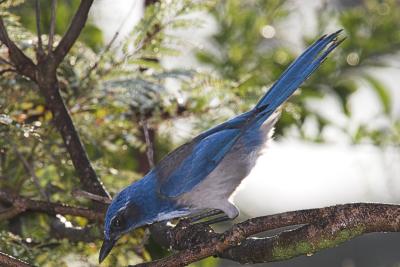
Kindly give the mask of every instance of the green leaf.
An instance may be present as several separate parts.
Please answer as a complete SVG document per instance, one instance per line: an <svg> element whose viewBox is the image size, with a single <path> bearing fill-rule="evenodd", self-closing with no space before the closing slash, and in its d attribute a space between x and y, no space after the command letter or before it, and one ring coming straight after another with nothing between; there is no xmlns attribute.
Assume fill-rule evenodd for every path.
<svg viewBox="0 0 400 267"><path fill-rule="evenodd" d="M391 102L390 95L387 89L383 84L382 82L375 78L370 75L365 75L364 77L365 79L371 86L374 90L378 96L383 107L385 114L389 114L391 110Z"/></svg>

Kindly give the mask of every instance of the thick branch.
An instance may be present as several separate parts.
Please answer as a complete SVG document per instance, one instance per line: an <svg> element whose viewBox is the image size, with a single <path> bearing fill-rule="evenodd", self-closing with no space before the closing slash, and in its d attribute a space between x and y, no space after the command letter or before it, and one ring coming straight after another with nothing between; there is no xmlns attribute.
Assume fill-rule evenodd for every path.
<svg viewBox="0 0 400 267"><path fill-rule="evenodd" d="M110 198L108 193L103 186L94 169L90 161L84 146L77 131L67 108L60 93L57 79L52 72L46 69L50 65L40 65L40 74L38 82L41 91L45 98L47 104L53 115L53 120L62 137L73 164L81 183L82 187L85 191L105 197Z"/></svg>
<svg viewBox="0 0 400 267"><path fill-rule="evenodd" d="M9 37L5 26L2 17L0 17L0 42L6 45L8 49L10 59L19 73L28 77L33 80L36 80L35 75L35 70L36 68L34 64L31 59L26 56Z"/></svg>
<svg viewBox="0 0 400 267"><path fill-rule="evenodd" d="M31 267L33 266L29 264L12 256L9 255L2 252L0 252L0 264L1 266L18 267Z"/></svg>
<svg viewBox="0 0 400 267"><path fill-rule="evenodd" d="M81 2L77 12L76 12L68 29L59 44L56 48L54 52L54 58L57 65L62 61L78 38L87 20L89 11L92 5L93 0L81 0Z"/></svg>
<svg viewBox="0 0 400 267"><path fill-rule="evenodd" d="M21 209L18 207L13 206L11 207L0 211L0 221L7 220L11 219L18 215L22 212L23 212L23 209Z"/></svg>
<svg viewBox="0 0 400 267"><path fill-rule="evenodd" d="M240 246L233 247L225 251L219 256L243 263L257 263L286 260L300 255L311 254L323 249L334 247L346 241L363 234L375 232L400 232L400 206L377 204L351 204L321 209L321 215L317 215L314 222L306 226L293 231L284 232L271 238L257 239L250 238L242 242Z"/></svg>
<svg viewBox="0 0 400 267"><path fill-rule="evenodd" d="M0 18L0 41L4 43L8 48L11 61L15 65L17 72L28 77L37 83L54 117L54 121L61 135L81 182L83 189L92 193L105 197L110 198L108 193L103 186L96 173L89 159L85 149L76 130L71 117L60 93L57 76L57 67L67 54L79 35L86 22L89 10L94 0L82 0L78 9L73 18L70 26L54 52L48 55L35 66L33 62L10 40L2 19ZM52 24L54 24L55 14L55 0L52 0Z"/></svg>
<svg viewBox="0 0 400 267"><path fill-rule="evenodd" d="M102 221L104 217L104 213L99 211L92 210L87 208L70 206L62 203L57 203L35 200L24 197L8 192L4 191L0 191L0 201L4 202L14 207L17 212L13 212L14 216L26 211L32 211L45 213L54 215L58 214L65 215L69 215L83 217L92 220Z"/></svg>
<svg viewBox="0 0 400 267"><path fill-rule="evenodd" d="M190 227L186 234L180 230L170 229L165 235L167 240L176 248L175 244L184 245L184 250L163 259L139 265L137 266L184 266L210 256L218 256L234 260L243 263L258 263L272 261L279 261L310 253L314 253L322 249L333 247L362 234L374 232L400 232L400 206L396 205L359 203L334 206L318 209L296 211L250 219L244 222L235 225L224 233L218 234L208 231L201 230L200 235L203 235L200 243L186 241L196 235ZM263 232L284 227L297 225L306 225L296 230L284 232L274 237L262 239L254 239L249 237Z"/></svg>

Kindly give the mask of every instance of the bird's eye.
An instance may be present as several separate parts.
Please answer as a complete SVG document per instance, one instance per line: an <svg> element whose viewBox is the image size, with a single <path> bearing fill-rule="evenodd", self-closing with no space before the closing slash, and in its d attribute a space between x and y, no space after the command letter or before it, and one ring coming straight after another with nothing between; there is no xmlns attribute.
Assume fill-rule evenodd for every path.
<svg viewBox="0 0 400 267"><path fill-rule="evenodd" d="M123 225L123 220L120 218L115 218L112 222L112 227L115 228L121 228Z"/></svg>

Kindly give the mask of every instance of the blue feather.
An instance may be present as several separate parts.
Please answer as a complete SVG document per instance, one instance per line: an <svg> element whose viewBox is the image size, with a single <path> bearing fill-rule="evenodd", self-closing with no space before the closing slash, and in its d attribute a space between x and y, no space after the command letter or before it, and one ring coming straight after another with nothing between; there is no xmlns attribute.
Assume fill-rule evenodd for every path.
<svg viewBox="0 0 400 267"><path fill-rule="evenodd" d="M316 56L321 53L325 47L335 39L341 31L341 30L326 37L323 37L318 40L297 58L287 69L258 103L255 108L258 109L267 106L269 110L274 110L282 104L298 87L320 64L325 57L341 42L335 42L321 57L316 60ZM313 69L309 67L314 66Z"/></svg>

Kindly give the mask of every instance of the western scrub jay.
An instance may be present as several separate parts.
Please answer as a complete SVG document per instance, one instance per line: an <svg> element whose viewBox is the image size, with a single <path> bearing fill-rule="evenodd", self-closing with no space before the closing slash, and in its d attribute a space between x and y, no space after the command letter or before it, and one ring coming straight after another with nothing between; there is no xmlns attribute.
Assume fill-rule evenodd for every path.
<svg viewBox="0 0 400 267"><path fill-rule="evenodd" d="M266 142L271 138L274 125L278 119L279 112L277 108L292 95L297 88L317 69L331 51L337 47L343 40L338 40L339 31L327 36L323 36L304 51L284 72L253 109L208 130L200 134L192 140L179 147L165 157L148 173L140 180L128 186L115 196L106 213L104 229L104 240L99 257L99 262L103 261L121 235L139 227L157 222L195 214L205 210L220 210L232 219L238 216L239 212L236 207L229 199L244 178L248 175Z"/></svg>

